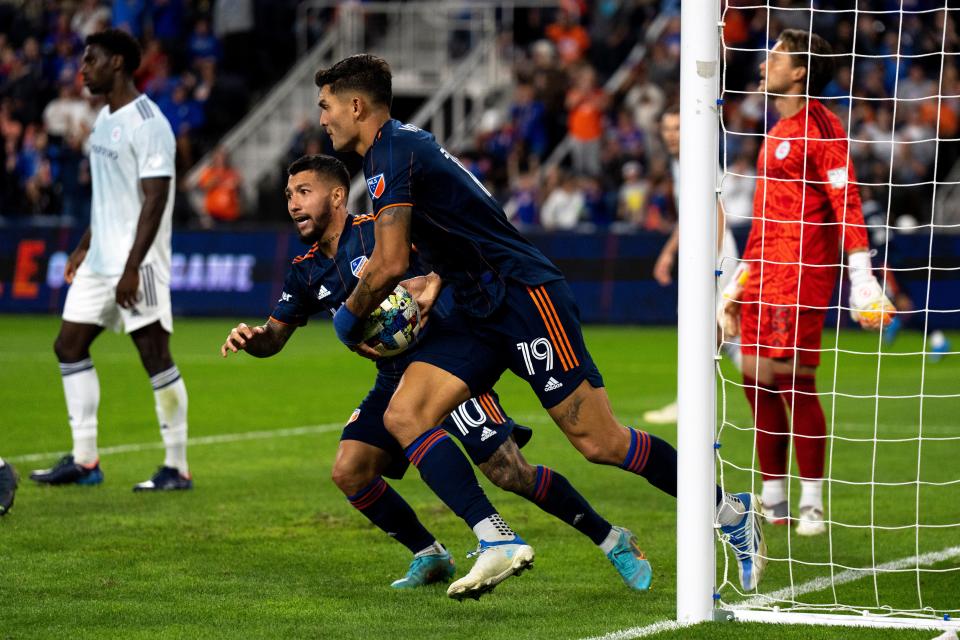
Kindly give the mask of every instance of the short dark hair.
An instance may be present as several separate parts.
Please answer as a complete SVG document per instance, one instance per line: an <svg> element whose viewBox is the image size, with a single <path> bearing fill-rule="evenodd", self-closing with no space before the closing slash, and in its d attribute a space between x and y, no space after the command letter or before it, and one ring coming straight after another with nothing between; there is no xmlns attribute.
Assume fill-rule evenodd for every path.
<svg viewBox="0 0 960 640"><path fill-rule="evenodd" d="M141 47L135 38L127 32L117 29L109 29L88 35L85 41L86 46L99 46L109 54L122 56L124 71L131 76L139 68L141 61Z"/></svg>
<svg viewBox="0 0 960 640"><path fill-rule="evenodd" d="M805 67L807 74L807 94L814 97L820 96L823 90L833 77L834 72L833 49L825 39L814 33L797 29L786 29L780 35L778 39L782 44L783 50L795 54L790 56L792 65L796 67Z"/></svg>
<svg viewBox="0 0 960 640"><path fill-rule="evenodd" d="M679 105L674 103L668 106L663 109L660 115L660 119L662 120L662 118L669 115L674 116L680 116L680 109Z"/></svg>
<svg viewBox="0 0 960 640"><path fill-rule="evenodd" d="M369 54L358 54L341 60L328 69L319 69L315 75L315 83L318 88L328 85L334 94L349 90L360 91L367 95L373 103L390 108L392 104L392 75L388 63L380 57Z"/></svg>
<svg viewBox="0 0 960 640"><path fill-rule="evenodd" d="M346 194L349 194L350 182L350 175L343 162L329 155L318 154L302 156L290 164L287 170L289 177L305 171L312 171L322 178L328 179L345 189Z"/></svg>

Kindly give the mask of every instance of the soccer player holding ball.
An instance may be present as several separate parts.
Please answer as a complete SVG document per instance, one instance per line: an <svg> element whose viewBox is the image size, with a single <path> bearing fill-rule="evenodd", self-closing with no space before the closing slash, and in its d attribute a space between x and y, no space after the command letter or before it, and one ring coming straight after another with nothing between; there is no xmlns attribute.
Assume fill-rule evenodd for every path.
<svg viewBox="0 0 960 640"><path fill-rule="evenodd" d="M872 271L860 197L841 120L816 98L832 76L831 47L823 38L805 31L790 29L783 31L760 69L761 89L767 91L781 118L767 134L758 157L753 223L743 258L733 281L725 288L720 320L727 335L741 335L743 386L754 415L759 463L763 477L762 501L768 522L785 525L790 520L786 487L791 419L802 489L796 530L799 535L818 535L826 531L822 493L826 438L825 417L816 391L815 376L820 356L821 333L838 274L841 249L846 252L850 314L863 328L878 330L890 322L896 312Z"/></svg>
<svg viewBox="0 0 960 640"><path fill-rule="evenodd" d="M333 319L340 341L361 354L370 355L361 335L365 319L404 276L411 258L411 240L420 256L452 289L455 304L465 319L466 331L480 341L469 357L450 366L416 360L408 366L384 416L386 427L409 453L436 436L435 425L470 396L488 389L508 369L527 382L551 417L574 447L591 462L615 466L640 476L665 493L676 497L677 475L676 451L669 443L649 433L624 426L613 414L600 374L584 344L575 297L560 270L510 224L499 204L459 160L441 147L430 133L391 118L392 74L385 60L366 54L349 57L315 74L322 124L336 150L364 155L364 172L374 208L376 245L356 287ZM729 494L716 487L716 520L736 551L742 587L750 591L760 581L766 559L756 500L750 493ZM469 574L450 587L454 598L481 594L488 583L509 577L516 547L524 543L509 528L480 530L480 556ZM459 473L444 450L433 449L420 458L420 473L435 492L444 487L430 478L454 479Z"/></svg>

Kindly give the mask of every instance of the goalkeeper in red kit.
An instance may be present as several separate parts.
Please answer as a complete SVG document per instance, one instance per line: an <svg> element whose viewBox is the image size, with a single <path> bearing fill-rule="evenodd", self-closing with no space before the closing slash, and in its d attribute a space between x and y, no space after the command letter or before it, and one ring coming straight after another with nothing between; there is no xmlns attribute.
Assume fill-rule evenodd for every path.
<svg viewBox="0 0 960 640"><path fill-rule="evenodd" d="M744 389L753 412L759 463L763 479L762 504L768 523L787 524L790 520L786 484L791 423L802 490L796 532L801 535L815 535L825 532L822 492L827 424L814 384L824 322L838 276L842 249L846 256L850 315L864 328L881 329L896 313L872 271L867 236L846 134L840 120L816 98L832 77L831 47L823 38L809 32L791 29L783 31L760 69L761 85L781 117L766 135L758 157L753 223L743 258L733 281L725 288L719 318L726 334L741 336Z"/></svg>

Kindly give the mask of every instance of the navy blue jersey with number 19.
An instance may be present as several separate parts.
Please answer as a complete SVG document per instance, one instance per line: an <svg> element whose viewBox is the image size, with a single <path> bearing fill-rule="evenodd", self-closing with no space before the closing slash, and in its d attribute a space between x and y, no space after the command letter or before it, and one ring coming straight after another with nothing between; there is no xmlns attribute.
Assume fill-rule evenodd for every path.
<svg viewBox="0 0 960 640"><path fill-rule="evenodd" d="M507 280L533 286L563 279L559 269L511 225L501 207L472 173L437 143L433 135L416 127L391 119L383 125L364 157L364 171L375 217L392 207L411 206L413 213L411 227L412 239L425 266L435 270L454 291L455 300L470 316L485 317L493 313L503 302Z"/></svg>

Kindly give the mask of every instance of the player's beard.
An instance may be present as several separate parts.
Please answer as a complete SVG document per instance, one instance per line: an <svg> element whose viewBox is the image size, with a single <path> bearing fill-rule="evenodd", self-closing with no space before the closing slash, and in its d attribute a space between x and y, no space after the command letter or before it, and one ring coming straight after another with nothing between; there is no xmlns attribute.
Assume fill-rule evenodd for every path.
<svg viewBox="0 0 960 640"><path fill-rule="evenodd" d="M311 228L309 232L305 233L301 232L299 226L296 227L299 239L304 245L311 245L321 240L332 216L331 215L331 204L328 198L322 205L322 209L319 215L315 217L311 216Z"/></svg>

